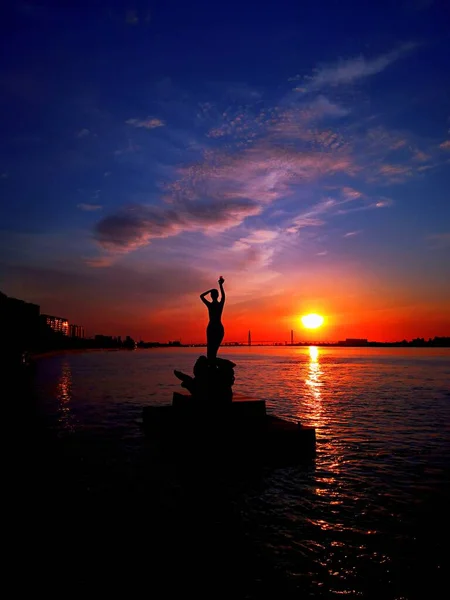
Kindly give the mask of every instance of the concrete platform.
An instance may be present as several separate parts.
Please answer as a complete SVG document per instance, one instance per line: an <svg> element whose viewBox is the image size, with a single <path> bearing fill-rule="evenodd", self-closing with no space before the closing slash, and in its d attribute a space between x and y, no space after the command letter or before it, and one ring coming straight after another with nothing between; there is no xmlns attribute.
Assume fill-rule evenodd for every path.
<svg viewBox="0 0 450 600"><path fill-rule="evenodd" d="M233 402L222 406L217 406L212 402L207 406L196 403L191 396L174 392L172 405L143 407L143 426L147 437L158 445L165 455L190 460L214 457L218 459L283 464L294 464L314 456L316 444L315 429L271 415L267 415L265 401L242 396L233 396Z"/></svg>

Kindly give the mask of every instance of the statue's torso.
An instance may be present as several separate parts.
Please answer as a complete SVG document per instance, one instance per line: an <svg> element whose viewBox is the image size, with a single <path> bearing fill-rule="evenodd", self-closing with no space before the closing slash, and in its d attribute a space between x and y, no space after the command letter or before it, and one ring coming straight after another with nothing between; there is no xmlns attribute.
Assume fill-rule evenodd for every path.
<svg viewBox="0 0 450 600"><path fill-rule="evenodd" d="M210 323L215 323L219 324L221 321L221 317L223 310L223 304L219 302L211 302L208 307L208 308Z"/></svg>

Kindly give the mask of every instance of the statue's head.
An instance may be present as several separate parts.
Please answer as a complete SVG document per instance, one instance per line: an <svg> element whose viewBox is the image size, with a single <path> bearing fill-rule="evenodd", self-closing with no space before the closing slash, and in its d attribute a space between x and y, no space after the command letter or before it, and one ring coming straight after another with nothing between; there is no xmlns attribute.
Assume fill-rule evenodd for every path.
<svg viewBox="0 0 450 600"><path fill-rule="evenodd" d="M211 292L211 296L213 300L217 300L219 295L219 293L217 289L212 289Z"/></svg>

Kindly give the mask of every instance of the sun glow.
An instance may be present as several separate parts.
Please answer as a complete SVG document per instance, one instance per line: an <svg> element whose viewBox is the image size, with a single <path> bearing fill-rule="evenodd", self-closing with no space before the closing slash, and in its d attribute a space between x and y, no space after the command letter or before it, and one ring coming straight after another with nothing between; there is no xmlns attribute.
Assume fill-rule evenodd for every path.
<svg viewBox="0 0 450 600"><path fill-rule="evenodd" d="M309 314L301 317L301 321L304 327L308 328L309 329L314 329L319 327L324 323L324 319L322 316L315 314Z"/></svg>

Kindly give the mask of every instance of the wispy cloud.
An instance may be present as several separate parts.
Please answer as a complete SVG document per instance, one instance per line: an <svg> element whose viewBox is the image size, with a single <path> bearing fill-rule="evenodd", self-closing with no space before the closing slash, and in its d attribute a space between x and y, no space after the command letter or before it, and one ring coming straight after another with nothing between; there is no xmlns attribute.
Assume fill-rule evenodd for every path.
<svg viewBox="0 0 450 600"><path fill-rule="evenodd" d="M128 146L115 150L114 153L115 156L120 156L126 154L134 153L139 151L140 149L141 151L141 146L132 142L131 140L128 140Z"/></svg>
<svg viewBox="0 0 450 600"><path fill-rule="evenodd" d="M75 137L80 139L86 137L90 135L90 130L86 128L84 128L80 130L75 134Z"/></svg>
<svg viewBox="0 0 450 600"><path fill-rule="evenodd" d="M314 75L307 78L304 83L304 87L302 91L312 91L321 89L330 86L335 86L354 83L358 80L374 75L381 72L394 62L404 57L417 46L412 43L407 43L387 53L371 59L367 59L363 56L345 60L341 60L334 64L324 66L316 71Z"/></svg>
<svg viewBox="0 0 450 600"><path fill-rule="evenodd" d="M190 167L180 169L181 178L167 187L171 195L166 199L179 198L193 200L204 198L220 200L225 199L251 199L260 204L268 204L293 193L295 184L311 181L321 176L331 176L338 173L352 173L356 167L349 156L333 153L296 150L288 147L276 147L263 143L246 149L236 154L214 153L205 156L205 160Z"/></svg>
<svg viewBox="0 0 450 600"><path fill-rule="evenodd" d="M450 150L450 139L441 143L439 147L444 150Z"/></svg>
<svg viewBox="0 0 450 600"><path fill-rule="evenodd" d="M113 265L116 257L113 255L109 255L105 256L85 258L84 257L83 262L88 266L94 268L105 268L109 267Z"/></svg>
<svg viewBox="0 0 450 600"><path fill-rule="evenodd" d="M349 214L355 212L384 208L391 206L390 200L386 198L372 199L352 188L344 187L333 197L329 197L321 200L295 216L289 223L286 229L286 233L297 233L300 229L315 227L320 227L326 224L330 218ZM343 237L351 237L361 232L359 230L349 232Z"/></svg>
<svg viewBox="0 0 450 600"><path fill-rule="evenodd" d="M356 231L351 231L344 234L343 237L346 238L354 237L358 235L363 231L359 230L354 230Z"/></svg>
<svg viewBox="0 0 450 600"><path fill-rule="evenodd" d="M165 122L159 118L155 118L147 117L146 119L142 119L132 118L128 119L125 123L136 128L154 129L156 128L165 126Z"/></svg>
<svg viewBox="0 0 450 600"><path fill-rule="evenodd" d="M98 204L84 203L79 203L76 207L83 211L92 212L97 211L102 209L102 205Z"/></svg>
<svg viewBox="0 0 450 600"><path fill-rule="evenodd" d="M385 178L387 183L402 183L414 175L413 170L411 166L407 164L399 164L395 165L391 164L382 164L379 168L378 173Z"/></svg>
<svg viewBox="0 0 450 600"><path fill-rule="evenodd" d="M248 235L239 239L239 243L252 245L253 244L264 244L273 241L280 234L276 231L267 229L256 229Z"/></svg>
<svg viewBox="0 0 450 600"><path fill-rule="evenodd" d="M347 116L350 112L350 110L339 105L331 101L326 97L320 94L310 105L310 109L315 117L332 117L337 118Z"/></svg>
<svg viewBox="0 0 450 600"><path fill-rule="evenodd" d="M425 162L431 159L431 155L424 152L420 150L415 150L414 154L412 158L414 161L419 162Z"/></svg>
<svg viewBox="0 0 450 600"><path fill-rule="evenodd" d="M351 200L356 200L364 197L363 193L350 187L346 186L344 186L341 191L342 194L346 199Z"/></svg>

